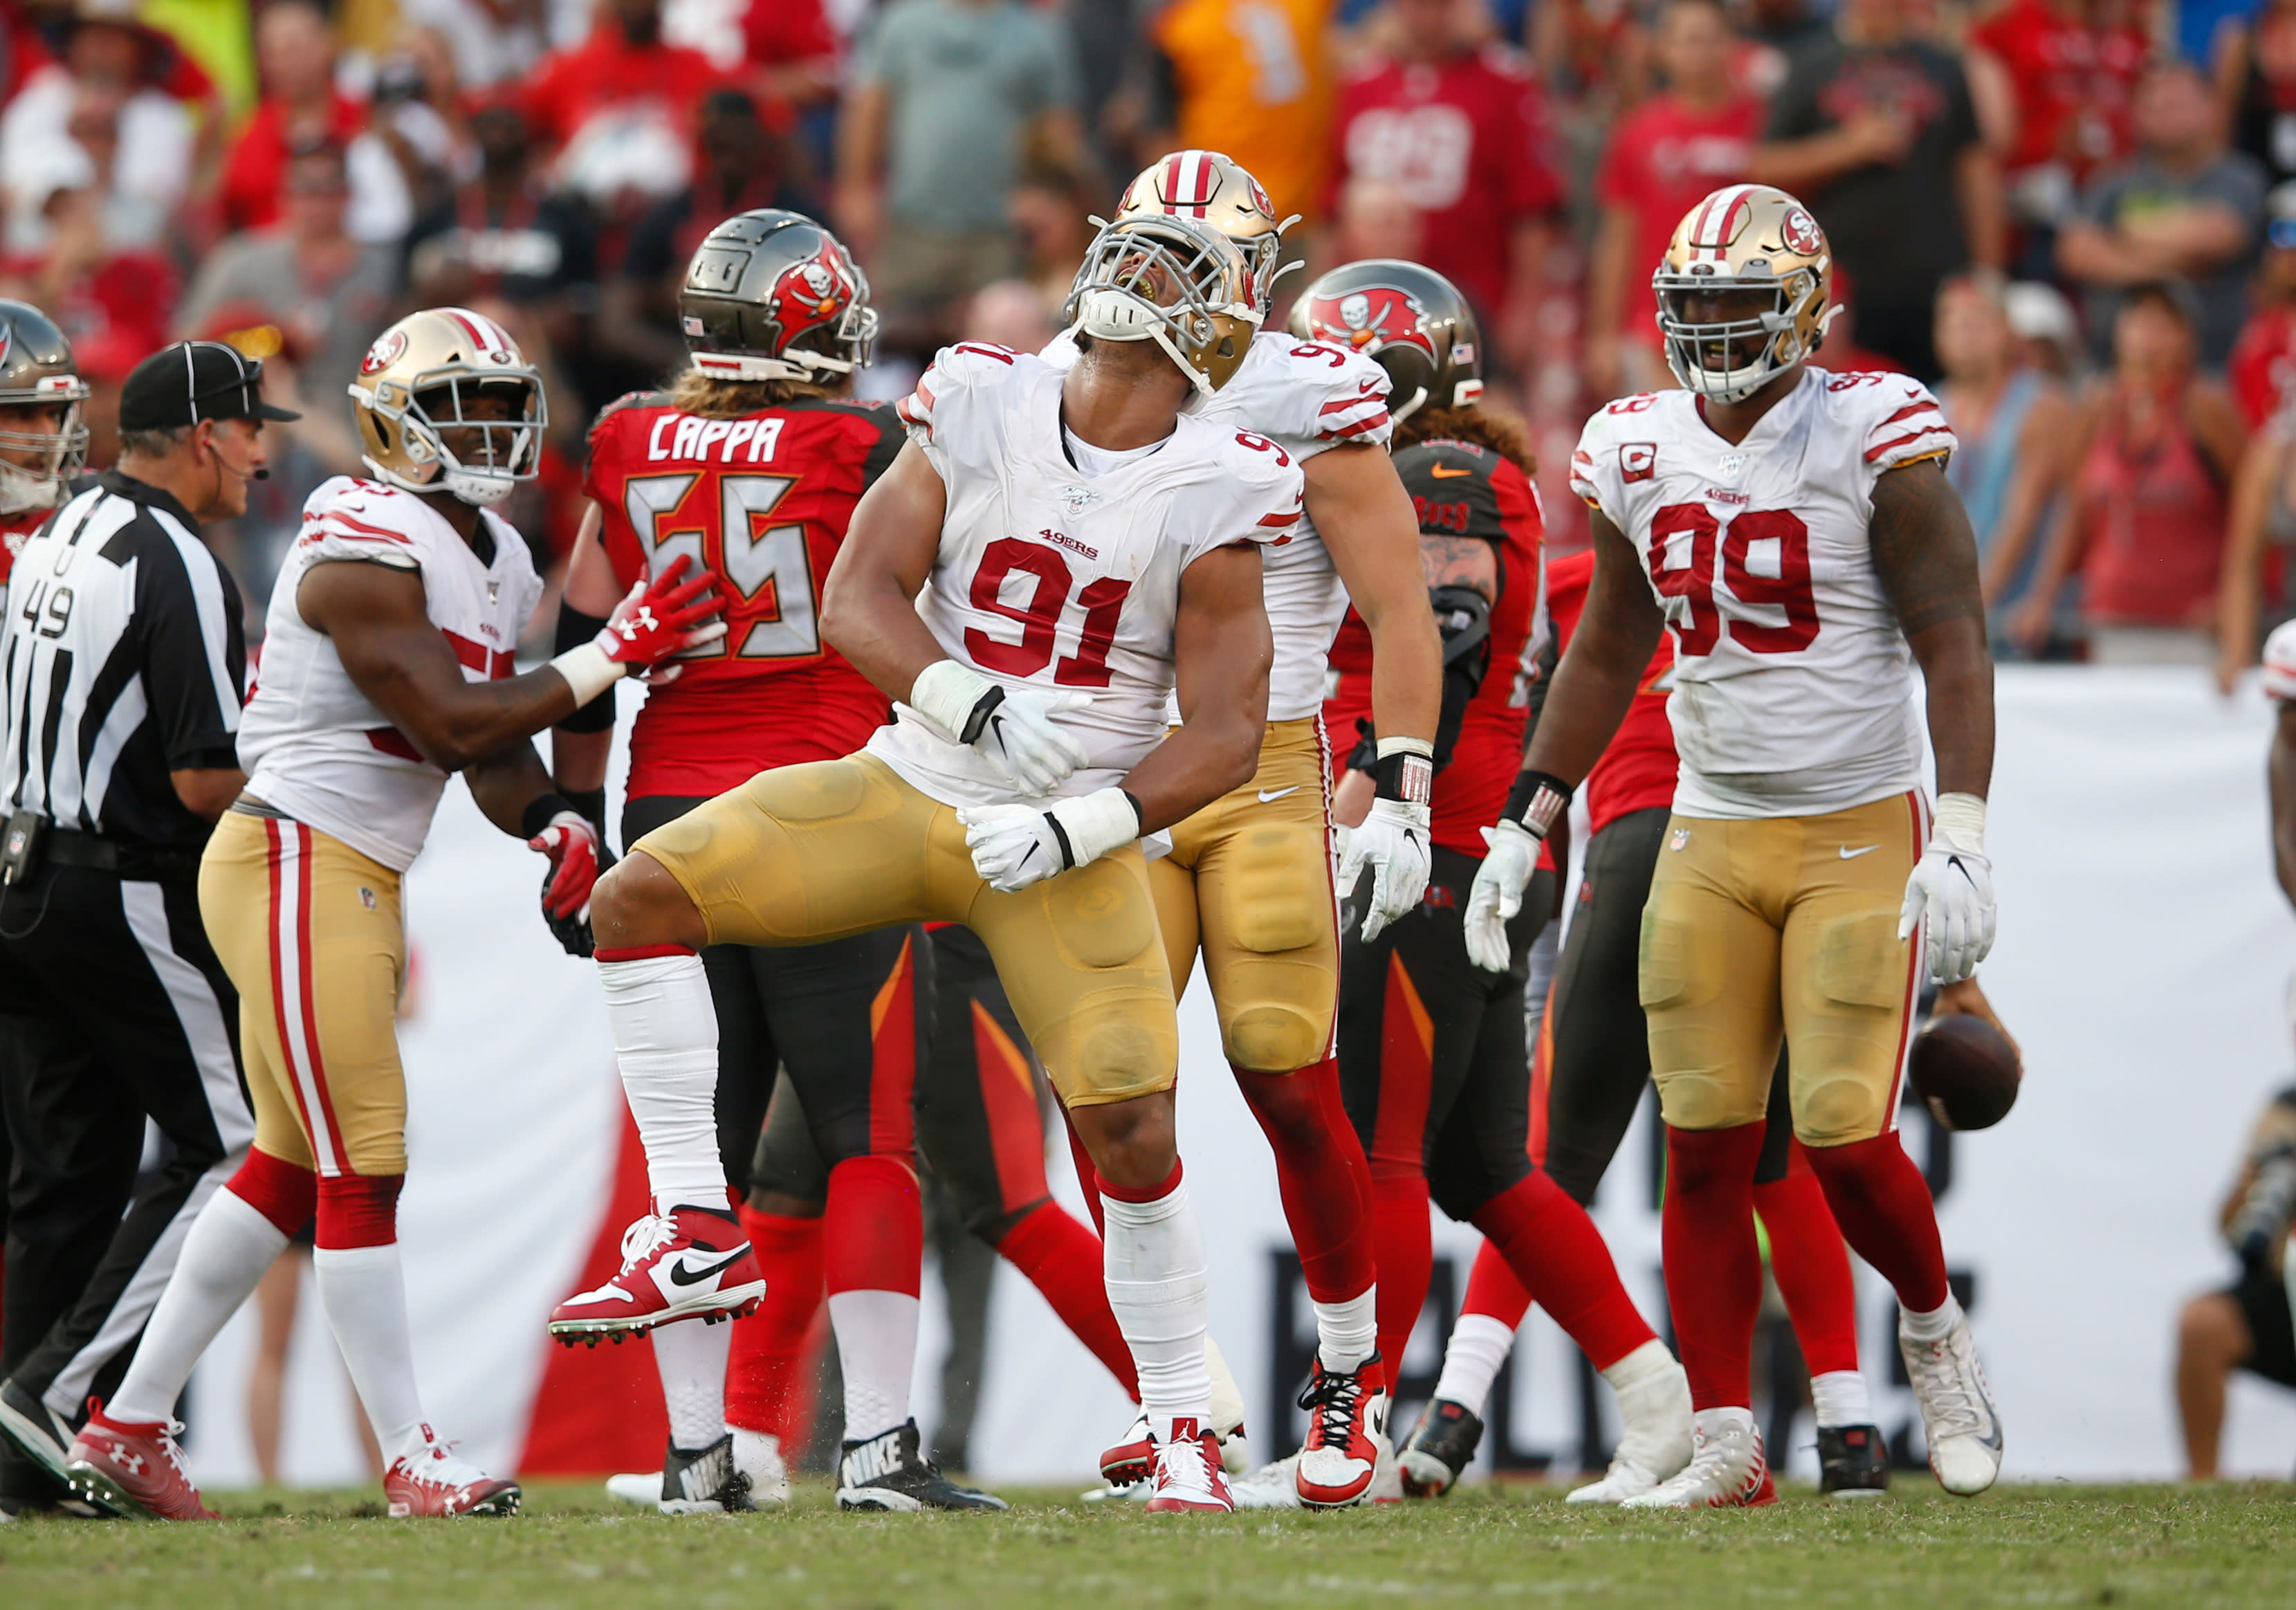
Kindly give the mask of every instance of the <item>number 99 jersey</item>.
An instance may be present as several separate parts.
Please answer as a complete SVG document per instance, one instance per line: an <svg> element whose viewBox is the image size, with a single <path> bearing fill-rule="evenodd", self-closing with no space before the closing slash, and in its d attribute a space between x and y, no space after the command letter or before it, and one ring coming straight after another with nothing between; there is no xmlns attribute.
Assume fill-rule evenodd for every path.
<svg viewBox="0 0 2296 1610"><path fill-rule="evenodd" d="M840 758L860 749L890 712L885 696L819 638L817 602L858 498L898 454L902 426L890 409L824 399L800 399L728 419L683 413L663 394L635 393L604 409L592 430L583 489L602 510L603 548L620 587L660 571L680 555L724 577L728 634L718 646L688 661L676 681L651 688L631 735L630 796L715 796L774 767Z"/></svg>
<svg viewBox="0 0 2296 1610"><path fill-rule="evenodd" d="M1929 458L1945 459L1957 444L1933 395L1904 374L1833 374L1813 366L1735 448L1707 427L1693 393L1675 390L1620 399L1590 418L1571 460L1572 489L1618 528L1637 552L1676 644L1676 687L1668 707L1682 762L1674 809L1685 817L1745 818L1826 814L1921 787L1923 748L1914 704L1911 654L1871 559L1871 494L1882 473Z"/></svg>

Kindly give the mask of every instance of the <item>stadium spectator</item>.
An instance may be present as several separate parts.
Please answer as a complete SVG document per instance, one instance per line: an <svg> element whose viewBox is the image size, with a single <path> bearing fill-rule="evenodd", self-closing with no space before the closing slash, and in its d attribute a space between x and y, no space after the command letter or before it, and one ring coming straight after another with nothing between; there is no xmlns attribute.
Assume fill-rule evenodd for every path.
<svg viewBox="0 0 2296 1610"><path fill-rule="evenodd" d="M2258 428L2280 413L2296 392L2296 180L2276 186L2267 200L2263 245L2257 273L2249 284L2253 310L2233 348L2226 375L2250 428Z"/></svg>
<svg viewBox="0 0 2296 1610"><path fill-rule="evenodd" d="M1048 317L1061 320L1073 282L1095 232L1088 219L1095 207L1086 185L1069 170L1037 165L1025 173L1008 201L1008 211L1023 259L1022 274L1043 302Z"/></svg>
<svg viewBox="0 0 2296 1610"><path fill-rule="evenodd" d="M871 274L873 298L890 324L914 324L1019 267L1007 204L1027 158L1055 161L1082 150L1077 68L1068 33L1042 12L1010 0L897 0L877 13L857 53L838 135L836 224Z"/></svg>
<svg viewBox="0 0 2296 1610"><path fill-rule="evenodd" d="M1360 177L1349 181L1340 194L1332 259L1336 266L1365 259L1388 258L1417 261L1426 239L1424 217L1398 187L1386 180Z"/></svg>
<svg viewBox="0 0 2296 1610"><path fill-rule="evenodd" d="M2100 172L2090 183L2059 236L2056 260L2064 275L2087 288L2087 322L2101 359L2118 326L2116 310L2126 288L2170 278L2189 280L2199 294L2198 351L2203 366L2222 367L2241 329L2246 301L2243 281L2254 258L2266 194L2265 172L2251 156L2225 149L2217 107L2199 70L2186 62L2171 62L2152 68L2138 86L2134 112L2138 150L2131 161Z"/></svg>
<svg viewBox="0 0 2296 1610"><path fill-rule="evenodd" d="M437 31L451 51L458 80L472 89L514 82L530 73L553 43L571 43L580 31L577 19L586 15L590 7L581 0L397 0L399 16L409 27Z"/></svg>
<svg viewBox="0 0 2296 1610"><path fill-rule="evenodd" d="M2221 32L2213 56L2215 88L2233 147L2259 161L2273 185L2296 178L2296 6L2288 0L2265 0L2252 16Z"/></svg>
<svg viewBox="0 0 2296 1610"><path fill-rule="evenodd" d="M1670 383L1651 309L1650 278L1680 220L1702 197L1746 174L1763 116L1760 102L1739 88L1733 71L1733 34L1722 0L1671 0L1660 15L1653 41L1655 62L1667 87L1613 125L1594 188L1602 209L1587 274L1586 371L1588 383L1600 398L1646 391Z"/></svg>
<svg viewBox="0 0 2296 1610"><path fill-rule="evenodd" d="M423 305L460 305L489 294L536 308L561 344L578 338L572 324L594 293L596 241L587 216L577 201L547 193L535 170L534 143L523 111L513 94L492 94L471 114L470 128L478 156L478 173L415 221L406 236L405 273L412 298Z"/></svg>
<svg viewBox="0 0 2296 1610"><path fill-rule="evenodd" d="M528 83L527 111L534 135L550 154L554 184L582 196L613 216L633 216L648 201L677 192L693 174L693 146L701 103L727 78L701 52L667 42L662 36L661 0L600 0L594 27L579 45L550 54Z"/></svg>
<svg viewBox="0 0 2296 1610"><path fill-rule="evenodd" d="M2296 498L2290 480L2296 439L2296 417L2284 411L2258 427L2232 485L2226 542L2218 587L2217 678L2220 690L2229 694L2257 661L2259 645L2268 628L2296 613L2296 568L2289 563L2296 552Z"/></svg>
<svg viewBox="0 0 2296 1610"><path fill-rule="evenodd" d="M2296 1324L2292 1324L2290 1291L2283 1277L2292 1209L2296 1209L2296 1087L2276 1094L2253 1129L2238 1177L2222 1208L2220 1228L2241 1263L2241 1277L2230 1286L2191 1300L2179 1318L2175 1381L2189 1481L2216 1480L2229 1377L2240 1368L2284 1387L2296 1387Z"/></svg>
<svg viewBox="0 0 2296 1610"><path fill-rule="evenodd" d="M2078 575L2082 584L2081 618L2090 660L2098 663L2213 665L2217 658L2212 631L2227 529L2227 490L2247 444L2237 408L2222 385L2196 374L2197 297L2181 283L2161 282L2131 288L2121 300L2113 331L2114 367L2093 388L2069 440L2069 483L2030 592L2010 617L2010 636L2029 653L2043 650L2050 637L2053 607L2064 580Z"/></svg>
<svg viewBox="0 0 2296 1610"><path fill-rule="evenodd" d="M2005 286L2003 292L2004 307L2018 343L2018 360L2062 383L2072 382L2085 371L2086 346L2081 334L2078 315L2070 301L2054 285L2040 282L2019 281Z"/></svg>
<svg viewBox="0 0 2296 1610"><path fill-rule="evenodd" d="M1862 341L1926 381L1937 374L1932 331L1936 292L1948 275L1972 267L1997 269L2005 263L2005 226L1997 166L1982 142L1967 76L1956 57L1917 32L1912 0L1844 0L1831 38L1815 40L1800 52L1771 105L1764 142L1755 152L1751 177L1790 191L1806 201L1825 232L1838 264L1857 281Z"/></svg>
<svg viewBox="0 0 2296 1610"><path fill-rule="evenodd" d="M1488 25L1479 0L1389 0L1383 48L1357 67L1341 86L1335 124L1334 185L1368 177L1392 185L1423 216L1425 245L1418 260L1453 281L1472 301L1488 338L1518 367L1531 356L1552 223L1565 197L1547 152L1550 133L1546 98L1527 61L1512 51L1482 43Z"/></svg>
<svg viewBox="0 0 2296 1610"><path fill-rule="evenodd" d="M217 199L220 226L227 234L258 229L275 222L283 205L283 185L291 151L315 138L330 138L346 149L352 186L351 232L364 241L394 240L403 233L413 213L406 178L389 147L368 133L368 108L336 86L336 40L324 15L310 0L275 0L255 19L255 43L263 96L226 154Z"/></svg>
<svg viewBox="0 0 2296 1610"><path fill-rule="evenodd" d="M1142 48L1152 95L1144 150L1201 149L1219 151L1243 165L1266 187L1278 219L1297 214L1313 222L1325 206L1327 146L1309 135L1330 125L1334 86L1324 43L1336 0L1283 0L1242 7L1224 0L1173 0L1146 23Z"/></svg>

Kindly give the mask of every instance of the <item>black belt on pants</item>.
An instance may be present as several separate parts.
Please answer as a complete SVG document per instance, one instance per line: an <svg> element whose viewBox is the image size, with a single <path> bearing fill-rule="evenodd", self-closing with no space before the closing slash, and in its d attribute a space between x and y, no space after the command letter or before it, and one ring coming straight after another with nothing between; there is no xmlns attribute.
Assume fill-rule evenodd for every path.
<svg viewBox="0 0 2296 1610"><path fill-rule="evenodd" d="M202 854L199 850L131 844L73 829L51 826L44 836L40 855L50 863L106 872L133 879L170 878L196 875Z"/></svg>

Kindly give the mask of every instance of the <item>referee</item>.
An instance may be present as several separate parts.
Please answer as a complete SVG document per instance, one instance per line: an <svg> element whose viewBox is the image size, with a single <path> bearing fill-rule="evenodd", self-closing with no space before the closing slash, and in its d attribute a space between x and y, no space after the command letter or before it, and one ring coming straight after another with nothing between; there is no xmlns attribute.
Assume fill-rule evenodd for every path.
<svg viewBox="0 0 2296 1610"><path fill-rule="evenodd" d="M121 392L119 464L75 496L22 551L11 573L0 643L5 724L0 777L0 1109L14 1148L0 1341L0 1430L21 1454L0 1468L0 1504L10 1509L60 1499L62 1466L88 1400L113 1388L200 1209L243 1159L254 1128L237 1064L237 998L203 932L195 884L202 844L244 782L234 754L246 667L241 597L232 577L200 538L201 522L242 513L250 480L266 474L262 423L298 417L261 401L260 366L223 343L187 342L163 349L134 369ZM147 1116L165 1138L159 1165L137 1179Z"/></svg>

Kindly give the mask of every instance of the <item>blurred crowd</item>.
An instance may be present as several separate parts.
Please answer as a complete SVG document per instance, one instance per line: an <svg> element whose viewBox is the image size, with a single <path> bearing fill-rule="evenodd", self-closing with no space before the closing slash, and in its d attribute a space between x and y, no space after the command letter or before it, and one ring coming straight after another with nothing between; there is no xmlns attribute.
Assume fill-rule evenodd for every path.
<svg viewBox="0 0 2296 1610"><path fill-rule="evenodd" d="M1532 423L1555 542L1585 540L1559 469L1589 407L1614 395L1668 384L1647 280L1682 212L1715 186L1746 178L1786 186L1809 204L1833 243L1841 307L1818 361L1833 368L1903 368L1937 386L1963 443L1953 468L1975 527L2003 656L2212 665L2229 685L2296 589L2296 0L0 0L0 292L35 301L64 324L92 385L96 464L107 463L116 386L138 358L175 336L223 338L263 358L299 421L255 508L222 538L256 615L309 488L357 462L341 392L371 339L409 307L460 302L499 318L550 374L551 455L514 519L549 560L576 530L583 431L598 407L681 366L673 292L692 246L727 213L779 204L831 221L869 272L886 333L864 395L898 396L936 345L959 336L1034 348L1050 336L1093 226L1140 165L1180 146L1225 150L1263 180L1304 264L1402 256L1445 273L1475 302L1496 389Z"/></svg>

